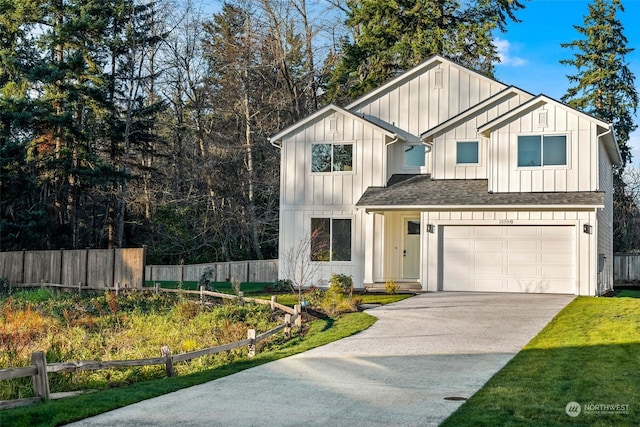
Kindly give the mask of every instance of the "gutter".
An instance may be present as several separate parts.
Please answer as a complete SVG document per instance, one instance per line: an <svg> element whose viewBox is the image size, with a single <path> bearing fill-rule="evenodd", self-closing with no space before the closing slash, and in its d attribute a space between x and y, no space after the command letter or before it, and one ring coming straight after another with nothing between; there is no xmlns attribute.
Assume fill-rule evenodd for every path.
<svg viewBox="0 0 640 427"><path fill-rule="evenodd" d="M276 141L272 140L271 138L267 138L267 139L271 145L278 149L282 149L282 145L281 144L277 144Z"/></svg>

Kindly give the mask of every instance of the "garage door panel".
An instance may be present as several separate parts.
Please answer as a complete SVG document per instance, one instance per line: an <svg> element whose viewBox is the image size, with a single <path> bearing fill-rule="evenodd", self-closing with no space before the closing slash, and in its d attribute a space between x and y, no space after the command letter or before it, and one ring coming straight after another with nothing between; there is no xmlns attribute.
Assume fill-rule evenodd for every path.
<svg viewBox="0 0 640 427"><path fill-rule="evenodd" d="M508 251L533 251L538 249L539 242L536 240L507 240Z"/></svg>
<svg viewBox="0 0 640 427"><path fill-rule="evenodd" d="M572 263L572 257L570 253L559 253L555 254L542 254L542 263L546 265L560 265L564 266Z"/></svg>
<svg viewBox="0 0 640 427"><path fill-rule="evenodd" d="M443 234L442 261L442 289L464 291L521 292L573 293L574 259L573 255L575 227L571 226L446 226L441 229Z"/></svg>
<svg viewBox="0 0 640 427"><path fill-rule="evenodd" d="M504 248L504 241L500 240L475 240L473 245L475 250L480 251L487 251L498 250L502 251Z"/></svg>

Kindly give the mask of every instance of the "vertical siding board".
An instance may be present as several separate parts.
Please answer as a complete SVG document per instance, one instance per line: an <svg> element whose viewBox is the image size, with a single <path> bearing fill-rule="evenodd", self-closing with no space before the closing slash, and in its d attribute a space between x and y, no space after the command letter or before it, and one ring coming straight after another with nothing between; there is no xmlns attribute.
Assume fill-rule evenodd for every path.
<svg viewBox="0 0 640 427"><path fill-rule="evenodd" d="M458 68L450 67L449 72L449 105L448 103L449 110L447 113L447 117L452 117L456 115L460 110L460 99L462 95L460 85L460 73Z"/></svg>

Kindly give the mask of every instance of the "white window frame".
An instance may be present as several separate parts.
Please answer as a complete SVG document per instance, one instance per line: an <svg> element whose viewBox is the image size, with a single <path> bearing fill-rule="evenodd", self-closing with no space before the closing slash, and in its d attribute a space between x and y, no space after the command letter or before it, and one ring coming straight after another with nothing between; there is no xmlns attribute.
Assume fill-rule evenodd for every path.
<svg viewBox="0 0 640 427"><path fill-rule="evenodd" d="M354 234L355 218L351 216L311 216L309 219L309 227L308 235L310 239L309 251L309 258L311 262L318 263L324 265L329 263L334 264L351 264L354 260ZM311 252L312 248L311 241L311 235L313 231L312 221L319 219L328 219L330 224L329 239L329 248L330 260L314 260ZM333 220L350 220L350 237L350 246L349 250L350 260L334 260L332 255L333 253Z"/></svg>
<svg viewBox="0 0 640 427"><path fill-rule="evenodd" d="M571 161L571 146L570 135L567 133L545 133L535 132L533 133L520 133L516 135L515 148L515 163L517 169L531 169L535 170L546 169L569 169ZM544 137L556 137L558 136L565 136L565 151L566 160L565 164L559 165L543 165L544 153ZM519 165L519 136L534 137L540 137L540 165Z"/></svg>
<svg viewBox="0 0 640 427"><path fill-rule="evenodd" d="M355 173L355 169L356 147L355 141L333 141L329 142L315 142L310 144L310 164L311 174L325 175L330 174L351 174ZM314 157L313 146L316 145L331 145L331 170L324 172L317 171L313 171L313 155ZM349 145L352 147L351 156L351 170L337 171L333 170L334 160L334 145Z"/></svg>

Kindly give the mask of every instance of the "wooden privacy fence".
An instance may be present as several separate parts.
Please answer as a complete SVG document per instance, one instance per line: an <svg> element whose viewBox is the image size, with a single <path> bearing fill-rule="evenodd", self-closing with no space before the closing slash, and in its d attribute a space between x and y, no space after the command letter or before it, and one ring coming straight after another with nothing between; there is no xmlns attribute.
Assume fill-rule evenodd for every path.
<svg viewBox="0 0 640 427"><path fill-rule="evenodd" d="M188 291L172 289L163 289L156 285L155 291L199 295L203 303L206 296L228 299L240 299L251 302L270 305L272 310L278 309L286 313L283 322L278 326L260 334L256 334L256 329L247 329L247 339L222 345L176 355L172 355L169 346L162 346L160 350L161 357L144 359L109 361L86 361L64 362L47 364L44 352L40 351L32 354L32 361L30 366L21 368L10 368L0 369L0 380L7 380L26 377L31 377L35 396L30 398L0 401L0 410L19 406L23 406L52 399L58 399L85 393L89 391L80 391L56 393L51 393L48 374L52 373L110 369L125 367L135 367L155 365L164 365L167 376L175 376L173 364L246 346L249 358L255 356L258 343L283 330L286 339L290 337L292 325L302 326L301 306L297 305L293 308L277 303L275 295L269 300L257 299L205 291L203 286L199 291Z"/></svg>
<svg viewBox="0 0 640 427"><path fill-rule="evenodd" d="M615 254L613 267L614 269L614 283L621 283L636 282L640 281L640 254Z"/></svg>
<svg viewBox="0 0 640 427"><path fill-rule="evenodd" d="M210 280L216 282L225 282L233 279L242 282L275 282L278 278L278 260L258 260L254 261L240 261L185 265L147 265L145 271L145 277L147 281L174 281L178 282L193 281L198 282L207 268L212 270L216 273Z"/></svg>
<svg viewBox="0 0 640 427"><path fill-rule="evenodd" d="M145 248L131 248L129 249L95 249L0 252L0 278L8 279L11 284L30 284L53 283L79 287L89 286L95 288L112 288L118 286L122 288L143 288L144 282Z"/></svg>

